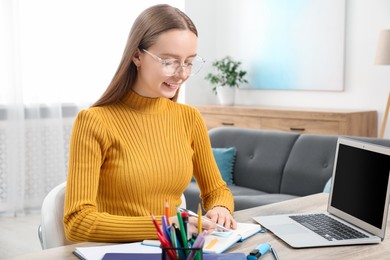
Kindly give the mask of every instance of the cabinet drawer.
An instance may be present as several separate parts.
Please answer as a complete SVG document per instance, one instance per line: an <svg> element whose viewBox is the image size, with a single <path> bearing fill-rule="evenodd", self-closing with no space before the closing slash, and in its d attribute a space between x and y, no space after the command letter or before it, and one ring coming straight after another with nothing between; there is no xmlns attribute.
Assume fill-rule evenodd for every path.
<svg viewBox="0 0 390 260"><path fill-rule="evenodd" d="M206 114L202 114L203 117L206 123L208 129L214 128L217 127L222 127L222 126L226 127L231 126L229 127L251 128L260 128L260 119L255 117L247 116L225 115Z"/></svg>
<svg viewBox="0 0 390 260"><path fill-rule="evenodd" d="M197 107L202 115L209 130L210 129L216 127L226 126L272 130L278 130L302 133L312 133L338 135L363 136L376 137L377 133L377 111L355 110L317 109L311 109L305 108L300 109L296 108L241 106L201 105Z"/></svg>
<svg viewBox="0 0 390 260"><path fill-rule="evenodd" d="M300 133L311 133L332 134L339 134L339 122L335 121L306 120L300 119L294 119L272 118L261 118L261 129L289 131Z"/></svg>

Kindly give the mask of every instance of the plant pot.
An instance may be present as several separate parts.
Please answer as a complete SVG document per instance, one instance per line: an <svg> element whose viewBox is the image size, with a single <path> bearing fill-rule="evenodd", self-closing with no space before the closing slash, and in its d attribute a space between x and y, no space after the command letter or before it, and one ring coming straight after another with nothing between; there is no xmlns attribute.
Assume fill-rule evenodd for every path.
<svg viewBox="0 0 390 260"><path fill-rule="evenodd" d="M234 104L235 94L235 89L234 87L224 86L218 86L217 89L217 96L220 104L223 105L232 105Z"/></svg>

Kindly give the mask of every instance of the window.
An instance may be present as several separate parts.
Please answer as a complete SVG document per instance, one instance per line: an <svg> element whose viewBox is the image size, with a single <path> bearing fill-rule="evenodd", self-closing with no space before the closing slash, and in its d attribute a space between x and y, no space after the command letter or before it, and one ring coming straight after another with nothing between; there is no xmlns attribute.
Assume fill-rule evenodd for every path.
<svg viewBox="0 0 390 260"><path fill-rule="evenodd" d="M0 38L9 40L0 46L0 54L7 54L6 58L0 64L0 78L0 84L8 86L0 91L0 103L7 103L7 96L12 98L15 94L6 93L15 90L15 85L21 86L22 103L49 103L54 102L69 103L92 103L100 97L110 82L119 64L126 42L128 34L135 18L146 8L161 2L156 0L137 1L121 0L110 1L98 0L18 0L4 0L0 6L2 15L0 31ZM184 10L184 0L171 0L165 2Z"/></svg>

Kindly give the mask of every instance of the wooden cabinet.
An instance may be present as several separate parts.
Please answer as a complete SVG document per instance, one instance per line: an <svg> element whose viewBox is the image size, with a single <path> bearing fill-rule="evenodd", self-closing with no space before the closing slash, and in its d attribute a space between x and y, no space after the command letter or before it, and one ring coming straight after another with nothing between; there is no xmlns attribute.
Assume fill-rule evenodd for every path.
<svg viewBox="0 0 390 260"><path fill-rule="evenodd" d="M377 111L351 110L311 109L286 108L243 106L202 105L197 107L201 113L207 125L208 129L223 126L260 129L288 131L300 133L308 133L358 136L377 137Z"/></svg>

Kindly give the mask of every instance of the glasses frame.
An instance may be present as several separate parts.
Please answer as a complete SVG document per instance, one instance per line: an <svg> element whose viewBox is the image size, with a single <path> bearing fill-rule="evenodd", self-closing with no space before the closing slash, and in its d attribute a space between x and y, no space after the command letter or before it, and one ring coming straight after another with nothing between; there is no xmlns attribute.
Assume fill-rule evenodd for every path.
<svg viewBox="0 0 390 260"><path fill-rule="evenodd" d="M180 67L181 68L186 68L190 67L191 71L189 74L187 70L184 70L186 73L188 77L192 76L198 73L201 69L206 61L201 57L197 55L193 58L196 59L198 59L200 61L200 65L198 70L193 72L192 68L192 64L184 63L182 63L176 59L163 59L156 55L150 52L145 49L141 49L141 51L146 53L151 56L154 60L160 63L161 65L166 66L168 63L177 61L179 65L173 73L174 74L169 74L165 73L166 76L172 76L176 75Z"/></svg>

